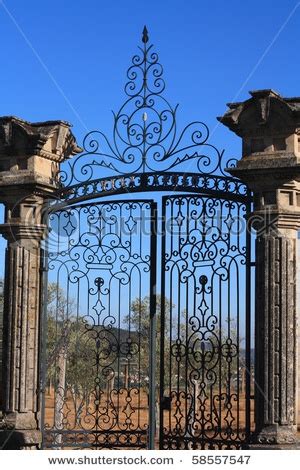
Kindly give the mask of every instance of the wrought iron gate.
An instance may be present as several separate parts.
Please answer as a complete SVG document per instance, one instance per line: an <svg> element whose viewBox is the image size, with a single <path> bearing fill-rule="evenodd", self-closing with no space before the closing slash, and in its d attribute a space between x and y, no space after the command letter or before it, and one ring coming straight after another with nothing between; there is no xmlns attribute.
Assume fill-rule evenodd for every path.
<svg viewBox="0 0 300 470"><path fill-rule="evenodd" d="M45 410L45 446L70 448L77 447L146 447L148 443L149 421L147 414L149 394L151 343L149 334L154 311L153 301L155 282L155 203L147 200L119 201L90 203L60 210L50 214L51 234L48 241L48 281L47 336L47 371L48 399Z"/></svg>
<svg viewBox="0 0 300 470"><path fill-rule="evenodd" d="M250 334L250 240L243 224L248 207L241 201L211 196L165 196L163 204L163 220L171 222L169 229L163 228L161 332L162 340L160 387L160 448L172 449L236 448L248 443L250 432L250 381L251 377Z"/></svg>
<svg viewBox="0 0 300 470"><path fill-rule="evenodd" d="M113 144L100 131L89 133L84 140L84 153L71 162L57 177L60 185L57 201L51 203L48 212L49 235L45 247L45 272L42 375L43 389L42 423L44 448L240 448L248 444L251 428L251 372L252 368L250 310L250 235L245 227L251 204L251 195L244 184L224 173L223 154L209 142L208 127L201 122L193 122L177 137L175 115L177 107L173 109L162 95L165 85L157 55L148 44L148 32L144 29L142 54L134 56L127 74L129 81L125 88L128 99L115 116Z"/></svg>

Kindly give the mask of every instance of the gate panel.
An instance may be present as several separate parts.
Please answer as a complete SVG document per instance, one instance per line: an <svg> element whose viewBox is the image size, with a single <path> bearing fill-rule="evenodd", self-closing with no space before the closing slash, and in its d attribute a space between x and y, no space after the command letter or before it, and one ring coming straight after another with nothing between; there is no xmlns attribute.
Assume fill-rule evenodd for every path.
<svg viewBox="0 0 300 470"><path fill-rule="evenodd" d="M163 217L164 221L162 255L161 360L160 431L160 448L171 449L239 448L246 445L250 431L251 412L250 407L251 354L250 347L250 249L245 217L247 210L245 203L204 196L176 196L163 198Z"/></svg>
<svg viewBox="0 0 300 470"><path fill-rule="evenodd" d="M149 400L150 310L153 306L153 290L154 280L151 267L151 225L153 221L155 206L153 202L135 200L88 204L60 210L49 217L51 230L48 242L48 301L46 311L45 356L43 412L44 448L118 448L142 448L148 446L149 434Z"/></svg>

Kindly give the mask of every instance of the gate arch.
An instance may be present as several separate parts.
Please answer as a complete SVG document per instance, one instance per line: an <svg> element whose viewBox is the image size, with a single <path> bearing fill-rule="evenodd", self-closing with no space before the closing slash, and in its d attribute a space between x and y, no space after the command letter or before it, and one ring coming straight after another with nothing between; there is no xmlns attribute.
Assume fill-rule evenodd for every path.
<svg viewBox="0 0 300 470"><path fill-rule="evenodd" d="M44 328L42 368L43 388L42 424L45 448L246 448L250 436L252 416L251 405L251 267L250 236L246 225L252 202L251 194L244 183L226 175L225 168L234 161L223 163L223 153L209 142L209 130L203 122L192 122L178 135L176 127L176 111L163 96L165 85L157 55L148 43L148 32L144 28L141 47L127 72L126 101L114 118L113 138L111 142L98 130L85 136L83 153L68 164L64 171L53 175L60 184L56 200L50 203L47 213L48 224L51 229L45 244Z"/></svg>

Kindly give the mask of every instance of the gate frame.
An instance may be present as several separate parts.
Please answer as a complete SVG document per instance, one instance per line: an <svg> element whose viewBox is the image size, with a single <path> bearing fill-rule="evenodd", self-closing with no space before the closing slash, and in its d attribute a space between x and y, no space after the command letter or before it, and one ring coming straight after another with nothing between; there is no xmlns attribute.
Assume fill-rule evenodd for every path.
<svg viewBox="0 0 300 470"><path fill-rule="evenodd" d="M74 201L70 204L62 203L57 203L58 198L55 198L55 204L51 206L51 201L48 201L44 208L43 217L43 224L49 228L49 218L51 214L70 209L74 209L90 205L95 207L99 204L128 203L149 203L150 207L150 218L151 234L149 235L150 243L150 248L149 253L150 257L149 296L150 300L149 313L150 340L149 341L149 383L155 383L155 354L152 352L155 351L156 327L156 293L157 257L151 255L156 254L157 238L157 203L155 200L142 198L134 199L107 199L103 194L100 199L93 199L89 201L86 198ZM41 447L43 450L43 446L45 431L45 418L44 414L45 408L45 392L47 365L46 354L46 349L47 341L46 337L47 329L47 296L48 274L48 251L46 242L45 247L42 251L42 260L43 272L41 285L42 285L41 307L42 316L41 325L40 342L39 349L41 353L40 369L41 385L40 391L41 395L41 430L42 434ZM149 386L149 408L148 412L149 418L149 434L149 449L155 449L156 402L155 397L155 390ZM85 200L86 204L76 204ZM87 435L88 432L81 431ZM49 450L49 447L44 448Z"/></svg>
<svg viewBox="0 0 300 470"><path fill-rule="evenodd" d="M157 217L158 211L157 202L150 198L145 200L142 196L154 190L162 193L160 200L161 205L163 234L161 240L165 235L165 200L167 199L166 190L170 191L169 183L176 181L181 182L172 193L172 197L183 196L210 197L216 200L234 201L244 205L246 210L245 219L249 219L253 201L251 192L235 178L208 174L173 172L161 172L157 173L145 173L134 175L122 175L120 178L123 184L118 190L110 189L115 187L117 178L103 178L99 180L90 181L86 184L79 184L60 191L63 197L67 196L67 200L59 199L59 192L53 205L49 205L44 214L44 224L48 225L47 220L49 214L72 208L81 207L82 202L93 205L123 202L137 202L146 201L151 203L152 211L151 223L152 229L150 237L152 254L156 252L157 238ZM246 344L245 348L246 354L246 366L250 372L251 322L251 269L254 265L251 261L251 234L248 229L245 236L246 258L246 285L245 320ZM149 388L149 449L155 449L155 431L157 426L155 390L155 354L149 354L150 380L153 386ZM150 320L152 327L150 331L150 350L155 350L156 314L156 289L157 259L151 261L152 269L150 274L151 278L150 285L155 288L150 296L151 300L150 307ZM234 443L246 446L250 443L250 388L251 375L246 373L246 421L245 428L246 438L244 442L238 440ZM162 377L160 374L159 435L160 450L162 448L163 426L163 406L161 393L162 389ZM76 197L76 194L83 190L85 192L87 186L103 188L101 192ZM210 188L206 188L213 183L217 187L221 184L228 188L231 187L232 192ZM135 194L142 195L137 199L118 199L123 194ZM159 358L160 364L163 356L163 350L162 346L164 339L161 332L160 345ZM47 275L46 270L47 261L45 257L44 280L46 286ZM44 319L46 319L46 305L43 305ZM45 351L45 338L41 347ZM127 189L125 183L128 178L129 188ZM201 189L197 187L201 181L203 185ZM140 182L140 187L137 186L136 181ZM155 185L150 184L155 180ZM45 385L41 388L44 392ZM43 329L45 335L46 328ZM44 369L45 365L40 365Z"/></svg>

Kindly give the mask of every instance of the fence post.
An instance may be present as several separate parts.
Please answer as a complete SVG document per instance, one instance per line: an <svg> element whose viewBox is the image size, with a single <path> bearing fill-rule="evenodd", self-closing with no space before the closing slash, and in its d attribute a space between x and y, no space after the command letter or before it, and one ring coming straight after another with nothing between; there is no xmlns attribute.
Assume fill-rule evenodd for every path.
<svg viewBox="0 0 300 470"><path fill-rule="evenodd" d="M68 123L61 121L50 121L38 123L30 123L14 117L0 117L0 202L5 205L5 223L0 225L0 233L7 239L3 319L3 383L0 428L0 447L10 449L30 449L39 448L41 441L40 416L39 361L41 262L41 242L46 228L42 223L42 210L45 200L52 196L57 188L56 177L60 165L68 156L73 155L81 150L77 145Z"/></svg>
<svg viewBox="0 0 300 470"><path fill-rule="evenodd" d="M237 176L250 187L254 195L254 207L250 223L256 232L256 281L255 304L255 412L256 429L252 441L252 448L276 449L297 448L297 377L298 373L297 356L297 301L296 297L297 245L297 237L300 226L300 98L283 98L272 90L259 90L250 93L251 98L243 102L229 104L229 110L219 120L242 138L243 146L242 158L235 167L228 170L233 176Z"/></svg>

